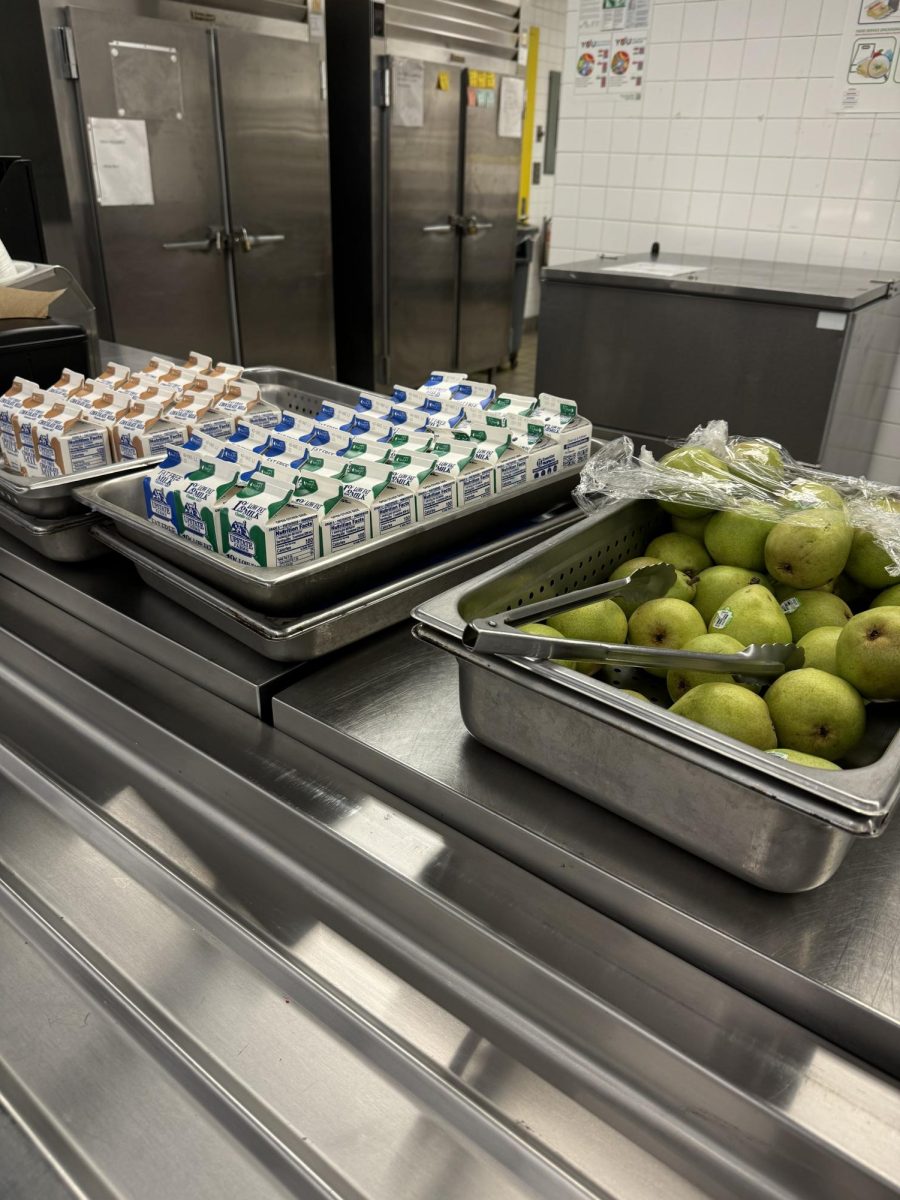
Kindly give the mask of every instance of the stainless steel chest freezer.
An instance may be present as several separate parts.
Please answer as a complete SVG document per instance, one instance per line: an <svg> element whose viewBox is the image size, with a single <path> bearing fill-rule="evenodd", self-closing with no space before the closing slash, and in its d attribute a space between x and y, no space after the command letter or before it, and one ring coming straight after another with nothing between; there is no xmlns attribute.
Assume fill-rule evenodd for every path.
<svg viewBox="0 0 900 1200"><path fill-rule="evenodd" d="M602 434L624 432L660 451L667 439L685 437L696 425L721 417L735 433L766 436L782 442L797 457L849 475L866 473L900 338L900 295L889 273L697 256L664 255L655 260L645 256L616 260L598 258L543 270L536 389L573 398Z"/></svg>

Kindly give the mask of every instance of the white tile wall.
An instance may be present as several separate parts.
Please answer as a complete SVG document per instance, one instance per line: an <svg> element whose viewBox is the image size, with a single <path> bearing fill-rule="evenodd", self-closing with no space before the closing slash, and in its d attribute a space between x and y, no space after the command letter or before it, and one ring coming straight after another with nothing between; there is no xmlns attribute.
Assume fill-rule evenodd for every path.
<svg viewBox="0 0 900 1200"><path fill-rule="evenodd" d="M640 252L658 240L664 250L863 268L900 273L900 117L833 116L827 108L849 0L653 0L645 93L639 104L580 97L564 68L557 189L542 194L553 216L551 261L560 262L602 253ZM868 420L880 419L879 436L870 471L892 483L900 483L900 358L896 358L882 413L865 414ZM540 18L558 29L559 8L568 5L564 62L572 61L578 0L529 0Z"/></svg>

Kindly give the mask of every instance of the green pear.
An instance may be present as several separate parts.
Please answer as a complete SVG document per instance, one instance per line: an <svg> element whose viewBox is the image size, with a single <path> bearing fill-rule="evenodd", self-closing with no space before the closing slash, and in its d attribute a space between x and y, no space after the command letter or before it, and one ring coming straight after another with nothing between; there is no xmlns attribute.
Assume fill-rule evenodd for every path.
<svg viewBox="0 0 900 1200"><path fill-rule="evenodd" d="M893 700L900 699L900 607L882 606L856 615L844 627L837 643L836 662L838 674L868 699Z"/></svg>
<svg viewBox="0 0 900 1200"><path fill-rule="evenodd" d="M674 487L685 488L689 493L696 488L702 494L705 482L711 485L728 478L729 472L724 463L704 447L682 446L668 453L659 460L659 466L665 470L683 473L682 478L674 477L672 483ZM660 507L672 516L689 517L699 517L711 511L713 506L705 503L693 504L677 501L659 500ZM694 478L684 478L685 474Z"/></svg>
<svg viewBox="0 0 900 1200"><path fill-rule="evenodd" d="M709 623L709 633L724 632L738 640L744 646L756 643L788 643L792 641L790 625L772 593L761 584L751 584L730 595L715 613Z"/></svg>
<svg viewBox="0 0 900 1200"><path fill-rule="evenodd" d="M672 700L676 701L694 687L711 682L735 683L733 675L726 671L721 672L683 668L676 668L669 671L666 677L667 689ZM685 645L684 649L708 653L732 654L741 652L744 648L736 639L723 634L711 634L707 633L692 639Z"/></svg>
<svg viewBox="0 0 900 1200"><path fill-rule="evenodd" d="M777 484L783 478L785 467L783 456L776 445L762 439L746 439L730 444L730 470L736 477L760 484L763 486Z"/></svg>
<svg viewBox="0 0 900 1200"><path fill-rule="evenodd" d="M698 576L693 603L700 613L707 625L726 599L735 592L751 584L759 584L765 587L769 587L767 578L759 572L754 572L741 567L722 565L717 565L706 569Z"/></svg>
<svg viewBox="0 0 900 1200"><path fill-rule="evenodd" d="M516 628L521 632L536 636L557 638L561 635L557 630L542 623L526 623ZM599 663L579 662L567 659L552 659L550 661L574 671L586 674L591 674L600 667Z"/></svg>
<svg viewBox="0 0 900 1200"><path fill-rule="evenodd" d="M794 591L782 601L781 607L787 618L792 632L792 640L796 642L811 630L826 626L845 626L853 614L844 601L830 593L811 590Z"/></svg>
<svg viewBox="0 0 900 1200"><path fill-rule="evenodd" d="M623 694L631 696L631 697L647 703L652 703L647 696L637 690L625 688L617 688L616 690Z"/></svg>
<svg viewBox="0 0 900 1200"><path fill-rule="evenodd" d="M689 602L693 600L695 591L695 585L692 579L682 571L676 570L676 583L667 591L666 596L683 600ZM659 564L662 560L644 556L628 560L609 575L609 580L617 580L625 578L636 571L644 567ZM639 604L623 595L612 598L619 607L628 619Z"/></svg>
<svg viewBox="0 0 900 1200"><path fill-rule="evenodd" d="M843 510L844 506L843 498L840 493L828 485L811 480L799 479L791 484L783 498L785 503L790 507L796 509L802 509L829 508Z"/></svg>
<svg viewBox="0 0 900 1200"><path fill-rule="evenodd" d="M778 737L777 746L835 761L844 757L859 743L865 733L865 706L858 692L845 680L821 670L805 667L780 676L767 691L766 700Z"/></svg>
<svg viewBox="0 0 900 1200"><path fill-rule="evenodd" d="M789 584L801 590L814 589L836 577L844 568L852 540L852 530L844 518L843 513L833 509L823 508L793 513L777 524L768 535L765 546L765 563L768 574L777 582Z"/></svg>
<svg viewBox="0 0 900 1200"><path fill-rule="evenodd" d="M704 535L705 546L715 563L745 568L752 571L762 571L765 566L765 546L768 535L778 520L770 520L733 510L723 510L711 518Z"/></svg>
<svg viewBox="0 0 900 1200"><path fill-rule="evenodd" d="M797 764L827 770L838 771L842 769L839 765L817 756L790 749L778 748L766 752L772 755L790 761Z"/></svg>
<svg viewBox="0 0 900 1200"><path fill-rule="evenodd" d="M672 517L672 525L675 532L691 536L702 543L705 528L712 514L708 514L698 517L681 517L676 515Z"/></svg>
<svg viewBox="0 0 900 1200"><path fill-rule="evenodd" d="M679 649L692 639L706 632L702 618L693 606L685 601L664 597L646 602L635 611L629 621L629 641L635 645L664 649ZM660 676L666 676L666 669L653 668L651 673Z"/></svg>
<svg viewBox="0 0 900 1200"><path fill-rule="evenodd" d="M625 642L628 630L627 619L619 606L610 599L602 599L580 607L548 616L545 623L556 630L565 637L583 640L590 640L620 644Z"/></svg>
<svg viewBox="0 0 900 1200"><path fill-rule="evenodd" d="M657 558L689 574L696 574L712 565L712 561L702 543L686 535L673 532L661 535L653 539L646 548L646 555Z"/></svg>
<svg viewBox="0 0 900 1200"><path fill-rule="evenodd" d="M853 580L869 589L885 589L897 582L897 576L889 574L888 570L893 564L893 560L873 534L866 530L858 529L854 531L852 545L846 566L846 572ZM873 507L887 514L900 513L900 500L887 497L880 497L873 501Z"/></svg>
<svg viewBox="0 0 900 1200"><path fill-rule="evenodd" d="M798 640L797 644L804 652L804 667L815 668L836 675L838 674L836 663L836 648L843 626L823 626L812 629Z"/></svg>
<svg viewBox="0 0 900 1200"><path fill-rule="evenodd" d="M871 590L851 578L844 572L837 577L833 584L833 592L841 598L855 612L862 611L871 606L869 602L871 595Z"/></svg>
<svg viewBox="0 0 900 1200"><path fill-rule="evenodd" d="M690 690L671 707L670 711L762 750L774 749L778 743L765 700L746 689L731 683L705 683Z"/></svg>
<svg viewBox="0 0 900 1200"><path fill-rule="evenodd" d="M878 593L872 601L870 607L873 608L887 606L900 606L900 583L891 586Z"/></svg>

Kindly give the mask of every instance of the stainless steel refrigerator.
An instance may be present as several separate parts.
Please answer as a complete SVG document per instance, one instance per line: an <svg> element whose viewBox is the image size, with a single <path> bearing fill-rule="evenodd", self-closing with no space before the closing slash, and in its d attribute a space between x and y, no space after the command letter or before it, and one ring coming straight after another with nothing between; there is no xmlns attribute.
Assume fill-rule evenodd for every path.
<svg viewBox="0 0 900 1200"><path fill-rule="evenodd" d="M514 274L521 136L503 136L499 112L505 78L519 79L513 36L508 58L473 56L477 67L458 64L467 56L424 44L374 36L370 5L363 0L330 0L326 11L331 79L341 70L341 86L332 86L329 100L333 184L336 336L339 379L378 387L397 382L417 384L435 367L485 372L502 365L508 354Z"/></svg>
<svg viewBox="0 0 900 1200"><path fill-rule="evenodd" d="M38 102L57 128L59 159L52 165L65 190L74 254L81 260L83 280L96 299L106 337L177 357L194 347L226 360L251 364L274 363L329 377L334 372L327 99L323 41L312 40L304 19L281 20L245 11L209 10L158 0L97 0L91 7L43 7L46 62L29 64L37 81L49 74L49 94ZM22 21L34 18L18 0L10 0Z"/></svg>

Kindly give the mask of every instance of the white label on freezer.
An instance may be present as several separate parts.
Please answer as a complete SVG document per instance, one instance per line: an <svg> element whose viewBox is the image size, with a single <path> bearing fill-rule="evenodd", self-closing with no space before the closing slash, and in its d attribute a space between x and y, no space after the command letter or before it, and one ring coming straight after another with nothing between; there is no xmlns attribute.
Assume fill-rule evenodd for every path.
<svg viewBox="0 0 900 1200"><path fill-rule="evenodd" d="M843 331L846 327L847 321L847 317L845 313L822 310L818 312L816 323L816 328L830 330Z"/></svg>
<svg viewBox="0 0 900 1200"><path fill-rule="evenodd" d="M418 60L406 59L396 59L394 63L393 76L393 94L394 124L401 126L418 128L424 126L424 63Z"/></svg>
<svg viewBox="0 0 900 1200"><path fill-rule="evenodd" d="M498 136L519 139L522 135L523 116L525 101L525 80L516 77L502 76L500 83L500 97L498 109Z"/></svg>
<svg viewBox="0 0 900 1200"><path fill-rule="evenodd" d="M102 206L122 206L153 205L154 201L146 123L142 120L89 117L88 124L90 154L98 203Z"/></svg>

